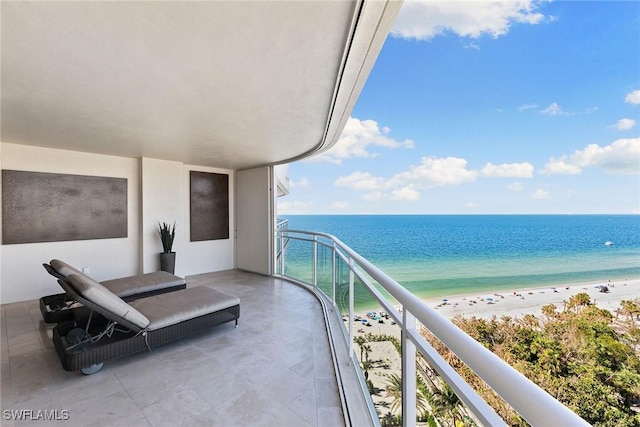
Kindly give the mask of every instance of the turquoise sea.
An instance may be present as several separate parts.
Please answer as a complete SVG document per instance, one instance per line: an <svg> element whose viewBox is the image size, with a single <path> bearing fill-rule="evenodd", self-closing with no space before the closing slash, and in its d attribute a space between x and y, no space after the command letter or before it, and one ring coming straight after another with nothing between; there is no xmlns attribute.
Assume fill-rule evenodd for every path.
<svg viewBox="0 0 640 427"><path fill-rule="evenodd" d="M640 215L331 215L290 215L280 217L289 221L288 229L325 232L333 235L375 264L391 277L417 295L423 298L468 293L489 290L508 290L587 282L601 282L640 278ZM288 262L294 269L297 261L292 252Z"/></svg>

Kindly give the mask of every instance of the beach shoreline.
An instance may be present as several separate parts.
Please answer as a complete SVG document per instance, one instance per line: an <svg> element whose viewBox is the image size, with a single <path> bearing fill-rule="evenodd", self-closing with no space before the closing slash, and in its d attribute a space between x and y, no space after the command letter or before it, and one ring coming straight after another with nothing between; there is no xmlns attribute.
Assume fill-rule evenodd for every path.
<svg viewBox="0 0 640 427"><path fill-rule="evenodd" d="M508 292L500 291L473 292L456 294L450 296L426 298L421 300L446 318L451 319L457 316L490 319L494 317L499 318L505 316L521 318L527 315L542 316L542 307L549 304L554 304L557 311L561 311L572 296L581 293L586 293L597 307L610 311L614 316L622 300L632 300L640 297L640 278L631 278L627 279L587 282L554 286L515 288ZM359 309L355 311L354 327L356 336L369 333L381 335L385 334L400 337L400 328L396 325L391 316L386 316L382 308L370 307L366 309ZM608 292L600 292L602 284L607 286ZM401 314L400 305L394 304L395 309Z"/></svg>
<svg viewBox="0 0 640 427"><path fill-rule="evenodd" d="M494 316L499 317L503 316L522 317L528 314L539 316L543 306L549 304L555 304L558 310L563 310L564 301L568 301L571 296L583 292L588 294L593 302L599 307L614 312L619 307L622 300L640 298L640 277L620 279L612 279L605 281L594 281L569 284L535 286L509 289L508 291L500 290L487 290L482 292L474 291L446 294L437 297L419 298L424 302L445 317L450 318L460 315L468 317L472 316L489 319ZM374 306L356 309L356 316L365 317L368 312L379 311ZM608 292L600 292L600 285L608 286ZM401 306L395 303L396 310Z"/></svg>
<svg viewBox="0 0 640 427"><path fill-rule="evenodd" d="M549 304L554 304L557 310L562 311L566 302L574 295L580 293L587 293L597 307L608 310L614 314L619 307L622 300L631 300L640 297L640 277L627 279L602 281L539 287L519 288L506 293L502 291L479 293L470 293L442 298L431 298L423 300L430 306L436 309L445 317L450 318L460 315L468 317L472 316L488 319L499 316L522 317L528 314L538 316L542 314L542 307ZM601 286L605 286L608 292L601 292Z"/></svg>

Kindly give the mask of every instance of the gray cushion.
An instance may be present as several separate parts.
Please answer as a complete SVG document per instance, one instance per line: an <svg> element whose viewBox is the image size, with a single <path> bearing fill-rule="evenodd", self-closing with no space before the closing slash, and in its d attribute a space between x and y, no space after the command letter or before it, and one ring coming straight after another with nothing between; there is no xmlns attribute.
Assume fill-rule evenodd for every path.
<svg viewBox="0 0 640 427"><path fill-rule="evenodd" d="M67 277L72 274L84 275L83 273L72 266L62 261L57 259L50 260L50 264L61 276Z"/></svg>
<svg viewBox="0 0 640 427"><path fill-rule="evenodd" d="M129 303L150 320L148 330L152 331L224 309L241 303L238 297L214 289L206 286L199 286L137 300Z"/></svg>
<svg viewBox="0 0 640 427"><path fill-rule="evenodd" d="M163 289L171 287L185 285L185 279L163 271L115 279L99 282L104 286L119 297L124 298L134 295ZM67 277L72 274L76 274L91 279L91 278L74 267L58 259L52 259L49 264L61 275Z"/></svg>
<svg viewBox="0 0 640 427"><path fill-rule="evenodd" d="M138 311L99 283L85 275L72 274L66 278L68 283L84 298L110 312L126 320L142 329L149 325L150 320Z"/></svg>
<svg viewBox="0 0 640 427"><path fill-rule="evenodd" d="M127 277L109 280L101 282L101 284L115 294L122 298L143 293L164 289L170 287L185 285L184 279L164 271L159 271L136 276Z"/></svg>

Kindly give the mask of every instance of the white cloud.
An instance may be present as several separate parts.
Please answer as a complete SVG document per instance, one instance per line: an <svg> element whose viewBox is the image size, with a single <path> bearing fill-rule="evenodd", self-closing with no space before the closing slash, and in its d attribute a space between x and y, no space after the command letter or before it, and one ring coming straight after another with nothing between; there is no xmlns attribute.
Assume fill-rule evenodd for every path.
<svg viewBox="0 0 640 427"><path fill-rule="evenodd" d="M445 186L453 186L475 182L479 177L498 178L530 178L533 174L534 167L528 163L507 163L496 165L489 163L480 171L467 169L467 159L454 157L439 158L435 157L423 157L419 165L412 165L406 171L398 173L388 178L373 175L369 172L356 171L349 175L340 177L334 181L334 185L351 189L362 193L362 199L369 201L389 200L408 201L416 201L421 198L421 190ZM513 191L520 191L524 188L521 183L515 182L507 187Z"/></svg>
<svg viewBox="0 0 640 427"><path fill-rule="evenodd" d="M640 173L640 138L627 138L625 139L619 139L607 146L601 147L596 144L590 144L582 150L577 150L569 156L563 156L558 159L552 157L545 166L543 173L552 174L562 173L569 174L577 174L581 172L582 168L591 167L599 167L610 173L631 174L636 174Z"/></svg>
<svg viewBox="0 0 640 427"><path fill-rule="evenodd" d="M388 195L380 191L373 191L363 195L362 198L367 201L377 201L382 199L388 197Z"/></svg>
<svg viewBox="0 0 640 427"><path fill-rule="evenodd" d="M599 167L609 172L629 174L634 173L640 173L640 138L628 138L626 139L618 139L608 146L602 147L596 144L590 144L583 150L578 150L571 155L571 160L580 167Z"/></svg>
<svg viewBox="0 0 640 427"><path fill-rule="evenodd" d="M524 163L504 163L499 165L495 165L491 163L487 163L481 171L482 176L492 178L529 178L533 176L534 167L530 163L526 162Z"/></svg>
<svg viewBox="0 0 640 427"><path fill-rule="evenodd" d="M551 104L546 108L542 110L541 111L542 114L553 116L566 115L572 114L564 111L557 103L554 102Z"/></svg>
<svg viewBox="0 0 640 427"><path fill-rule="evenodd" d="M279 214L286 213L294 213L307 212L314 204L310 202L294 201L278 201L277 210Z"/></svg>
<svg viewBox="0 0 640 427"><path fill-rule="evenodd" d="M374 176L368 172L363 172L357 171L347 176L339 177L333 184L340 187L345 187L360 191L374 191L385 185L383 178Z"/></svg>
<svg viewBox="0 0 640 427"><path fill-rule="evenodd" d="M405 0L391 31L392 35L408 39L428 40L440 34L451 32L463 37L476 38L486 34L496 38L507 33L513 23L537 24L543 21L546 16L536 11L537 5L541 2L532 0L506 1L441 1L419 0Z"/></svg>
<svg viewBox="0 0 640 427"><path fill-rule="evenodd" d="M626 95L625 97L625 101L626 103L635 104L640 104L640 90L634 90Z"/></svg>
<svg viewBox="0 0 640 427"><path fill-rule="evenodd" d="M384 199L406 201L417 201L420 197L420 193L418 188L415 184L402 182L395 176L388 180L381 177L377 177L368 172L361 172L357 171L347 176L339 177L333 184L340 187L346 187L364 193L362 198L368 201L375 201Z"/></svg>
<svg viewBox="0 0 640 427"><path fill-rule="evenodd" d="M377 122L373 120L360 120L356 118L350 117L339 139L336 144L326 151L316 156L311 157L306 161L321 162L328 162L336 164L341 164L344 159L356 157L361 158L366 158L375 157L376 153L371 153L368 149L372 146L388 148L412 148L415 144L410 140L398 141L388 136L391 130L387 127L380 128Z"/></svg>
<svg viewBox="0 0 640 427"><path fill-rule="evenodd" d="M362 198L368 201L384 200L415 201L420 199L420 191L424 188L433 188L448 185L457 185L475 181L479 172L467 169L467 160L453 157L443 158L423 157L419 165L410 167L408 171L399 173L388 179L381 177L375 176L368 172L356 171L347 176L339 177L333 184L340 187L346 187L364 193Z"/></svg>
<svg viewBox="0 0 640 427"><path fill-rule="evenodd" d="M534 110L538 108L538 105L536 104L525 104L518 107L518 111L522 111L521 112L529 110Z"/></svg>
<svg viewBox="0 0 640 427"><path fill-rule="evenodd" d="M410 201L416 201L420 199L420 193L413 185L409 185L393 190L391 193L391 200Z"/></svg>
<svg viewBox="0 0 640 427"><path fill-rule="evenodd" d="M587 107L580 111L567 111L562 108L557 102L553 102L545 108L539 108L539 106L535 104L526 104L522 105L516 109L520 112L535 111L545 115L552 116L572 116L580 114L591 114L596 112L600 109L597 107Z"/></svg>
<svg viewBox="0 0 640 427"><path fill-rule="evenodd" d="M464 204L464 207L468 209L475 209L479 208L479 205L473 202L469 202Z"/></svg>
<svg viewBox="0 0 640 427"><path fill-rule="evenodd" d="M306 177L302 177L300 180L296 181L291 180L289 185L293 188L308 188L310 187L310 183L308 179Z"/></svg>
<svg viewBox="0 0 640 427"><path fill-rule="evenodd" d="M552 157L549 160L546 164L544 170L540 173L547 174L569 174L573 175L581 173L581 168L575 165L567 163L567 156L563 156L559 159Z"/></svg>
<svg viewBox="0 0 640 427"><path fill-rule="evenodd" d="M550 193L541 189L538 189L530 195L530 198L534 200L540 200L549 199L550 197Z"/></svg>
<svg viewBox="0 0 640 427"><path fill-rule="evenodd" d="M609 127L622 131L632 129L636 124L636 120L628 118L624 118L619 120L618 120L616 124Z"/></svg>
<svg viewBox="0 0 640 427"><path fill-rule="evenodd" d="M465 42L464 47L468 49L480 50L480 46L476 43L472 41L470 42L466 43Z"/></svg>
<svg viewBox="0 0 640 427"><path fill-rule="evenodd" d="M410 166L410 170L397 175L396 178L402 181L416 182L430 188L448 185L457 185L475 181L479 172L467 169L467 160L462 158L450 157L445 158L423 157L419 166Z"/></svg>
<svg viewBox="0 0 640 427"><path fill-rule="evenodd" d="M347 202L343 202L337 201L338 202L334 202L330 205L331 209L338 210L343 210L347 209L349 205Z"/></svg>
<svg viewBox="0 0 640 427"><path fill-rule="evenodd" d="M520 192L521 191L524 189L524 185L520 182L516 181L507 185L507 188L512 191L516 192Z"/></svg>

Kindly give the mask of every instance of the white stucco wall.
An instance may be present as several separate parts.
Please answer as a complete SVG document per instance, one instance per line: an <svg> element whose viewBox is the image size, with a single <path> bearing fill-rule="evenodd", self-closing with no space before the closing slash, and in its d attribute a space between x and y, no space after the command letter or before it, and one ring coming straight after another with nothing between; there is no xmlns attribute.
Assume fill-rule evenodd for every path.
<svg viewBox="0 0 640 427"><path fill-rule="evenodd" d="M42 267L42 263L48 262L53 258L59 258L79 268L89 267L89 274L98 280L137 274L138 266L140 192L139 177L139 162L135 159L42 148L2 143L1 160L2 169L126 178L127 184L128 231L126 238L2 245L0 260L0 302L5 303L38 298L63 291L56 282Z"/></svg>
<svg viewBox="0 0 640 427"><path fill-rule="evenodd" d="M236 187L237 206L236 225L237 232L236 241L236 268L265 275L273 274L273 266L274 214L273 168L266 166L254 169L238 171L236 175L237 182Z"/></svg>
<svg viewBox="0 0 640 427"><path fill-rule="evenodd" d="M141 213L141 261L143 273L158 271L160 267L159 254L162 250L162 245L156 229L158 222L176 223L176 236L172 250L179 253L185 240L184 212L183 205L184 193L189 191L183 179L183 164L179 162L142 158L140 162L141 166L141 190L142 194ZM182 276L182 259L176 258L176 274Z"/></svg>
<svg viewBox="0 0 640 427"><path fill-rule="evenodd" d="M182 178L185 184L182 203L185 228L182 241L178 249L176 265L190 274L197 274L231 269L235 268L235 246L236 242L234 237L235 223L235 174L232 170L183 165ZM190 171L196 171L212 173L229 174L229 238L217 240L190 242L190 226L189 222L190 214Z"/></svg>
<svg viewBox="0 0 640 427"><path fill-rule="evenodd" d="M42 264L54 258L59 258L79 268L88 267L90 276L99 281L159 270L159 254L162 248L156 229L158 221L176 223L176 238L173 249L177 254L175 275L183 276L235 268L235 241L234 237L235 221L235 176L232 170L191 166L178 162L145 158L139 159L100 155L3 143L0 147L2 169L127 178L128 238L21 244L0 246L0 304L39 298L43 296L63 292L55 280L43 269ZM230 218L230 239L196 242L189 242L189 174L191 170L229 174Z"/></svg>
<svg viewBox="0 0 640 427"><path fill-rule="evenodd" d="M176 235L173 247L176 257L175 274L182 277L190 275L234 268L234 248L235 242L233 238L234 220L234 175L232 170L185 165L179 162L143 158L141 160L142 170L142 256L144 272L158 271L159 267L159 254L163 249L156 229L158 222L176 223ZM190 171L195 171L225 174L229 175L230 239L190 242Z"/></svg>

